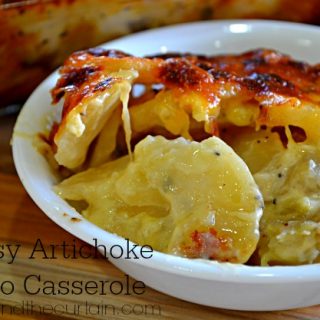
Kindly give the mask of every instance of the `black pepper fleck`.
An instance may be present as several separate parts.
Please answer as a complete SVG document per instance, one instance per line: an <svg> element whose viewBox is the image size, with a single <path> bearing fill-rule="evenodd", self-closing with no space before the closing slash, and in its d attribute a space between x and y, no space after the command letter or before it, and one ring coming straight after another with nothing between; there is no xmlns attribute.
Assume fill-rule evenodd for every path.
<svg viewBox="0 0 320 320"><path fill-rule="evenodd" d="M282 178L283 174L282 176L282 173L278 173L278 178Z"/></svg>
<svg viewBox="0 0 320 320"><path fill-rule="evenodd" d="M277 203L277 199L275 197L272 202L275 206Z"/></svg>
<svg viewBox="0 0 320 320"><path fill-rule="evenodd" d="M216 151L214 152L216 156L220 156L221 154L222 153Z"/></svg>

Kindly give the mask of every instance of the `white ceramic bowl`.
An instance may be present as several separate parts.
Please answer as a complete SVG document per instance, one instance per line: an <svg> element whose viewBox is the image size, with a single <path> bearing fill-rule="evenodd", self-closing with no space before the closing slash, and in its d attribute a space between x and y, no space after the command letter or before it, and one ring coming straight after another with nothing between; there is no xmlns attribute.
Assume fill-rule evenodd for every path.
<svg viewBox="0 0 320 320"><path fill-rule="evenodd" d="M289 267L254 267L224 263L211 262L200 260L191 260L155 252L152 258L132 260L120 259L111 261L126 273L160 291L185 300L205 305L237 310L278 310L320 304L320 265L312 265ZM202 53L207 54L241 52L259 47L267 47L277 49L294 57L313 63L320 61L320 28L298 24L269 21L218 21L179 25L140 33L108 43L102 47L119 49L133 54L140 55L171 51ZM93 238L97 238L99 243L107 246L118 245L125 246L124 239L101 229L85 220L72 208L52 191L55 179L46 161L32 146L32 137L37 133L44 130L46 116L51 112L49 90L54 86L58 73L54 73L39 86L27 101L20 114L14 130L13 143L13 154L18 173L27 191L39 207L55 222L67 231L89 243L93 243ZM82 218L80 222L75 223L69 216Z"/></svg>

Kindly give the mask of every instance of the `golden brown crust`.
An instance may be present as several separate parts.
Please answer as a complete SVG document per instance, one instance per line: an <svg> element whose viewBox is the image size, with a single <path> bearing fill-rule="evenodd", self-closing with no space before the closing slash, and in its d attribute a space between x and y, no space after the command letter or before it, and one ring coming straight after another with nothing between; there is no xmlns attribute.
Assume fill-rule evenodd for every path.
<svg viewBox="0 0 320 320"><path fill-rule="evenodd" d="M118 80L110 76L111 73L121 70L136 70L140 73L137 82L145 84L154 84L161 83L169 88L178 90L176 94L188 91L194 91L201 92L206 99L213 103L215 99L212 93L213 77L204 70L184 59L174 58L165 60L161 59L152 59L133 57L120 51L112 50L106 50L99 48L94 48L87 50L74 53L67 59L60 71L60 77L52 91L53 102L56 103L64 96L65 100L63 110L63 118L84 99L89 97L95 93L104 89L113 83Z"/></svg>
<svg viewBox="0 0 320 320"><path fill-rule="evenodd" d="M202 56L204 55L174 54L158 55L153 57L167 59L180 57L189 61L211 74L216 81L220 82L239 83L243 88L261 95L278 94L294 97L302 97L306 98L305 94L311 93L320 94L320 64L312 66L304 62L297 61L288 56L271 49L258 49L238 55Z"/></svg>
<svg viewBox="0 0 320 320"><path fill-rule="evenodd" d="M85 51L76 52L69 57L64 64L64 65L60 70L60 77L56 85L52 90L53 103L57 103L63 96L65 99L62 117L64 117L85 98L89 97L98 91L101 91L109 86L117 80L110 77L103 71L105 71L101 62L98 58L108 57L113 58L121 58L129 56L117 50L105 50L101 48L93 48Z"/></svg>
<svg viewBox="0 0 320 320"><path fill-rule="evenodd" d="M52 92L54 102L60 100L65 94L64 116L69 112L83 99L112 84L116 79L110 78L109 73L124 69L135 69L140 73L137 82L145 84L161 83L171 89L183 91L194 91L201 92L208 101L215 105L223 98L228 98L232 91L234 95L245 97L247 101L254 99L263 106L279 105L288 99L297 99L317 103L319 98L320 90L320 65L311 66L306 63L293 60L288 56L273 50L259 49L238 55L224 55L208 57L204 56L170 54L145 58L137 58L116 50L106 50L98 48L73 53L60 70L61 76Z"/></svg>

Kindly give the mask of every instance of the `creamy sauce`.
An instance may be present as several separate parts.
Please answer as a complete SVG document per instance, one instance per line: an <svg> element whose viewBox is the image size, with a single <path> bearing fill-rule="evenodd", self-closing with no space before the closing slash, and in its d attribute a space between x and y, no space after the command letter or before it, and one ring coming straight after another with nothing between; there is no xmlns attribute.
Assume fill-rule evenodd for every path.
<svg viewBox="0 0 320 320"><path fill-rule="evenodd" d="M261 233L261 239L259 245L259 253L262 265L275 264L304 264L318 262L320 251L320 155L319 148L311 145L301 144L297 144L289 140L288 148L274 156L268 165L254 175L255 180L259 186L264 198L265 204L265 208L260 227Z"/></svg>

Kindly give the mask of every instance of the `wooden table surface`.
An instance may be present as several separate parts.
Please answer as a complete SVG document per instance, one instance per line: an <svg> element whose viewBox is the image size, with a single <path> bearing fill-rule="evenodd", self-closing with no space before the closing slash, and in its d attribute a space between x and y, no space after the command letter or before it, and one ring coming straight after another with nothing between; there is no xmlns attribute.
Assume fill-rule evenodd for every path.
<svg viewBox="0 0 320 320"><path fill-rule="evenodd" d="M34 295L28 294L23 287L23 282L26 277L32 275L41 276L41 281L50 281L55 284L63 280L87 280L98 281L102 279L111 281L118 280L124 283L125 275L111 264L102 258L73 260L64 258L61 248L57 251L55 260L35 259L30 259L30 253L37 240L41 239L43 246L47 248L51 244L58 244L62 242L73 243L78 247L85 244L56 225L42 213L29 197L22 186L14 170L9 143L15 116L0 117L0 319L63 319L67 318L82 319L106 319L110 320L127 319L214 319L229 320L233 319L286 320L309 320L320 319L320 306L316 306L302 309L277 312L240 312L206 307L182 301L148 288L142 296L133 295L129 296L108 294L104 296L83 294L76 296L46 294L42 292ZM15 245L21 245L12 264L7 245L11 245L11 250L14 254ZM99 305L106 305L109 307L97 309ZM12 287L12 283L15 288L11 294Z"/></svg>

